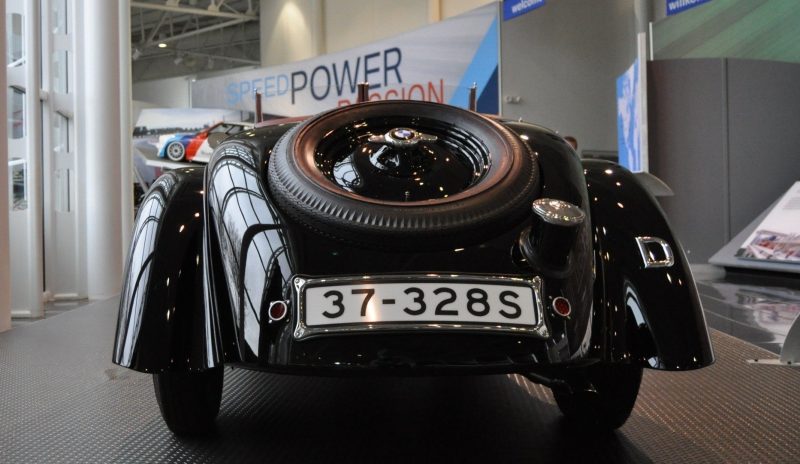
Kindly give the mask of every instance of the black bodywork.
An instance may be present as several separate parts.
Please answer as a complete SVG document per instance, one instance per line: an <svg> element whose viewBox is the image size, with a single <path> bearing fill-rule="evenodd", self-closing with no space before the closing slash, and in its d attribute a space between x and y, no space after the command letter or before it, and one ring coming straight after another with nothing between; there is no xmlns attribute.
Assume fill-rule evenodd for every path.
<svg viewBox="0 0 800 464"><path fill-rule="evenodd" d="M380 243L349 240L315 229L287 212L273 197L267 172L276 143L299 122L258 127L222 142L206 168L179 169L163 175L146 195L139 212L121 300L113 362L145 373L201 371L227 364L276 372L322 375L382 374L525 373L550 383L569 376L570 369L595 363L630 363L663 370L689 370L712 364L713 354L698 296L688 263L658 204L629 171L611 162L581 161L559 135L533 124L483 117L507 131L532 157L540 179L527 202L546 197L574 204L587 214L568 250L532 253L527 238L540 227L532 214L509 218L488 234L463 240L457 236L442 242L415 244L401 236L389 236ZM543 326L533 334L431 327L424 330L373 330L299 337L296 279L347 276L409 276L430 274L519 278L540 283ZM658 237L675 253L673 265L648 267L636 237ZM266 315L271 301L289 301L289 316L275 322ZM570 300L572 311L567 318L554 312L553 303L558 296ZM650 248L651 258L660 250Z"/></svg>

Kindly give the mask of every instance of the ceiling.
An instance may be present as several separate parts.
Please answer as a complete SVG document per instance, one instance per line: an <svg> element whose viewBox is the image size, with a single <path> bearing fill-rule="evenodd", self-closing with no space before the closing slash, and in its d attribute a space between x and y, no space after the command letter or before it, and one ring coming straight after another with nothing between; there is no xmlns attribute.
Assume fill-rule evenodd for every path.
<svg viewBox="0 0 800 464"><path fill-rule="evenodd" d="M131 0L131 21L132 73L134 82L153 79L209 73L232 68L247 66L260 66L260 38L258 8L259 0Z"/></svg>

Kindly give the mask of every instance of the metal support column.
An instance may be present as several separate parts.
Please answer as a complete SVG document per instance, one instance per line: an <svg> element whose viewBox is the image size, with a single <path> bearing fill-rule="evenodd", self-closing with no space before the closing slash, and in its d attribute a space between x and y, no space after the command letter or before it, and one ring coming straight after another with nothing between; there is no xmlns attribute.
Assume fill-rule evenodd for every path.
<svg viewBox="0 0 800 464"><path fill-rule="evenodd" d="M88 294L90 298L103 298L119 293L122 271L122 263L120 167L121 161L119 151L121 147L119 37L119 3L105 0L86 0L83 4L83 65L82 69L84 85L80 96L81 108L79 119L83 121L84 147L84 172L80 174L85 183L85 195L82 199L85 209L85 238Z"/></svg>
<svg viewBox="0 0 800 464"><path fill-rule="evenodd" d="M127 254L130 243L133 226L134 199L133 194L133 176L132 139L133 125L131 108L132 94L132 71L130 17L130 0L119 0L119 47L120 83L120 135L121 141L120 150L121 176L120 180L121 192L121 250L123 257Z"/></svg>
<svg viewBox="0 0 800 464"><path fill-rule="evenodd" d="M0 148L0 332L10 329L11 302L10 293L9 231L9 191L7 136L6 117L1 117L0 122ZM6 109L6 97L7 93L6 80L6 61L2 60L3 65L0 71L0 108ZM0 50L6 51L6 28L0 35ZM0 19L5 23L6 19L5 10L5 2L0 2Z"/></svg>

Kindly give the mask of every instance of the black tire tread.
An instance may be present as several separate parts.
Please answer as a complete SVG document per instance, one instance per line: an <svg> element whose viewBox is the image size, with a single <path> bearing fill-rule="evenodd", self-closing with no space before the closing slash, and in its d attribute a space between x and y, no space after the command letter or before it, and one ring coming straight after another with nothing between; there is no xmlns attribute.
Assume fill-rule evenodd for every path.
<svg viewBox="0 0 800 464"><path fill-rule="evenodd" d="M599 364L587 368L588 379L596 389L597 394L580 391L569 392L562 388L553 387L552 391L557 405L566 418L573 424L581 428L610 431L621 427L628 419L634 407L641 381L643 370L641 366L632 364Z"/></svg>
<svg viewBox="0 0 800 464"><path fill-rule="evenodd" d="M214 429L214 422L220 407L222 391L223 373L223 367L217 367L201 372L166 372L153 375L153 379L156 398L163 418L170 430L177 436L200 436L210 434Z"/></svg>

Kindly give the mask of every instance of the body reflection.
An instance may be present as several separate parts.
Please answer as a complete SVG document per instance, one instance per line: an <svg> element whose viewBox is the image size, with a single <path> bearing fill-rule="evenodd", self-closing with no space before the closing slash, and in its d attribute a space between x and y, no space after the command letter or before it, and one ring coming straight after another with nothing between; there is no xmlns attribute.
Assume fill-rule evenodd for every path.
<svg viewBox="0 0 800 464"><path fill-rule="evenodd" d="M280 219L275 209L270 205L258 176L256 159L252 151L241 145L227 145L216 153L208 169L208 198L211 220L220 243L222 260L229 289L234 290L230 294L233 319L240 337L254 356L259 356L261 309L267 295L271 294L277 299L289 299L288 279L293 272ZM274 282L276 275L281 277Z"/></svg>

